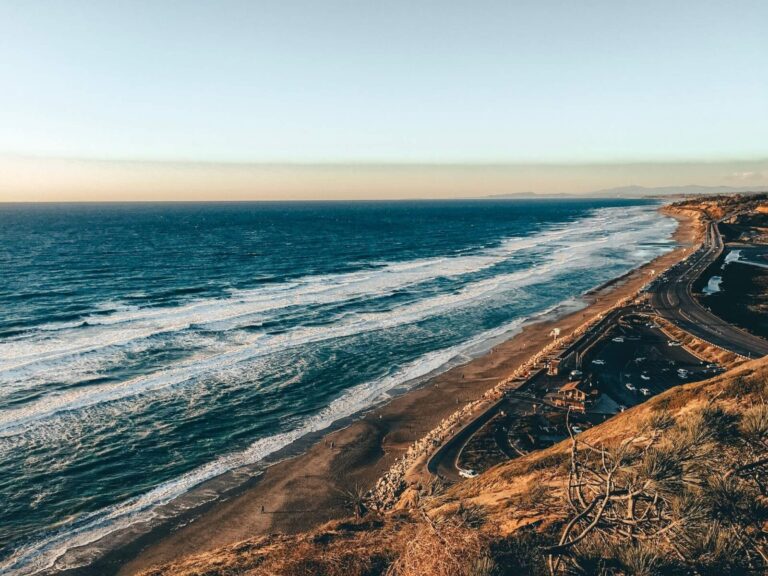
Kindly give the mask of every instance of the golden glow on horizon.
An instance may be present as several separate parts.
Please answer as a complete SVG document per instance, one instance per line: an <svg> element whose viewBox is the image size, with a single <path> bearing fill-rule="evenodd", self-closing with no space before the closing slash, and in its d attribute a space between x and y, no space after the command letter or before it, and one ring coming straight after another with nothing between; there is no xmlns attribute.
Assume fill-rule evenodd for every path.
<svg viewBox="0 0 768 576"><path fill-rule="evenodd" d="M764 188L768 186L768 160L720 162L599 164L581 165L546 164L534 165L288 165L123 162L6 157L0 159L0 202L84 201L325 200L433 198L462 198L527 192L581 194L601 189L630 185L650 187L696 185Z"/></svg>

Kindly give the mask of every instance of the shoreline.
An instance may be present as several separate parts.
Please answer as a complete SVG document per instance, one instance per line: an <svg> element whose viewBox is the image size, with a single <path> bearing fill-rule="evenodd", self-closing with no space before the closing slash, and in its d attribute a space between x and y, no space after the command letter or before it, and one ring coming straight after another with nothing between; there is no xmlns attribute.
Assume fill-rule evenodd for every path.
<svg viewBox="0 0 768 576"><path fill-rule="evenodd" d="M692 216L666 213L679 221L673 237L678 246L653 260L586 292L575 300L567 300L529 319L489 344L490 348L465 362L438 373L430 373L411 382L413 386L393 397L334 423L330 428L310 434L276 452L262 462L247 469L246 479L233 484L244 471L231 471L192 490L202 495L217 492L220 496L186 510L181 508L147 531L140 526L123 532L117 537L123 540L87 566L59 572L66 574L134 574L153 566L272 532L298 532L347 515L344 492L357 486L372 487L414 443L424 437L458 409L482 398L484 394L550 342L549 332L555 325L567 334L591 317L612 306L615 301L635 292L647 281L649 268L666 268L684 256L684 248L697 239L697 228ZM71 551L75 557L92 558L87 552L93 545ZM173 502L160 508L172 511L180 504ZM259 476L247 477L262 468Z"/></svg>

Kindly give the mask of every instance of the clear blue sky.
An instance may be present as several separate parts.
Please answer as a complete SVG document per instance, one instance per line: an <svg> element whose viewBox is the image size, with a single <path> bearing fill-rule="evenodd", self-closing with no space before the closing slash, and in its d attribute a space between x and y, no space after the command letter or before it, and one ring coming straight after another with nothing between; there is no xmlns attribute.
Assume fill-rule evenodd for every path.
<svg viewBox="0 0 768 576"><path fill-rule="evenodd" d="M110 159L287 162L362 161L407 162L573 162L698 159L709 160L762 158L768 156L768 8L767 0L523 1L234 1L0 0L0 153Z"/></svg>

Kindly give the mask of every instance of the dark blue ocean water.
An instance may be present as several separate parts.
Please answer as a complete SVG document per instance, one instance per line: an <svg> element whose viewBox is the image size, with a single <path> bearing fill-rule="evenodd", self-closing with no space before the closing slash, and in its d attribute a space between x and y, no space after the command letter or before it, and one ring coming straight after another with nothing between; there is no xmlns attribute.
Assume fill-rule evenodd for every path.
<svg viewBox="0 0 768 576"><path fill-rule="evenodd" d="M159 504L220 473L258 460L296 439L381 400L396 387L458 359L518 326L526 318L546 310L669 250L674 222L659 215L651 202L610 200L358 203L277 203L0 206L0 572L27 574L47 565L64 550L146 517Z"/></svg>

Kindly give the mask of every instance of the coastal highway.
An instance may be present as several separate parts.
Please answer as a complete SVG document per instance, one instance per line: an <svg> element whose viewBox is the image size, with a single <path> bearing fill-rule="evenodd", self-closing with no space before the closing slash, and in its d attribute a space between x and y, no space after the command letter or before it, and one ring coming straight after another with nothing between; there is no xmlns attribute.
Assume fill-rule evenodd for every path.
<svg viewBox="0 0 768 576"><path fill-rule="evenodd" d="M453 482L461 480L457 463L458 457L466 444L478 430L495 416L502 405L506 403L506 398L502 398L462 428L437 450L427 462L427 470L432 474Z"/></svg>
<svg viewBox="0 0 768 576"><path fill-rule="evenodd" d="M735 327L712 313L700 303L692 294L692 285L696 280L722 253L724 246L717 222L710 222L707 228L705 239L700 249L690 255L688 259L669 269L657 280L649 291L651 298L651 304L658 314L693 335L718 346L746 357L757 358L768 354L768 341Z"/></svg>

